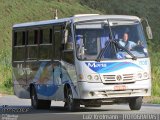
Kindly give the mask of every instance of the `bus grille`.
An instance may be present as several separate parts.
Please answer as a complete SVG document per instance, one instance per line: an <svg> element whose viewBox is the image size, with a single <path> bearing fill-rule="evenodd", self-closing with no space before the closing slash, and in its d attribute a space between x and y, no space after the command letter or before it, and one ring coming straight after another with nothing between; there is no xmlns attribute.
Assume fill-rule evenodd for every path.
<svg viewBox="0 0 160 120"><path fill-rule="evenodd" d="M134 82L135 81L135 77L134 74L124 74L122 75L103 75L102 77L103 83L121 83Z"/></svg>

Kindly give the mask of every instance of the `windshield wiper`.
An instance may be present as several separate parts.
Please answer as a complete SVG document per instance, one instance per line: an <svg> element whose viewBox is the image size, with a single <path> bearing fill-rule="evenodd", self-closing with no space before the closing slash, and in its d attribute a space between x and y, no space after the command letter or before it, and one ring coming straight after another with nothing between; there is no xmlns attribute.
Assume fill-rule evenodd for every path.
<svg viewBox="0 0 160 120"><path fill-rule="evenodd" d="M136 60L137 58L137 57L133 55L130 51L121 45L115 40L114 39L111 27L109 23L110 23L109 19L107 19L107 21L110 33L111 40L109 40L109 44L108 45L104 45L106 46L102 49L101 50L99 54L98 55L98 56L95 61L100 62L101 59L104 53L107 49L109 46L109 45L113 45L122 49L123 50L125 50L132 58L132 60ZM116 52L117 52L117 51L116 50Z"/></svg>
<svg viewBox="0 0 160 120"><path fill-rule="evenodd" d="M110 40L108 45L107 43L103 49L101 49L101 50L97 57L95 61L100 62L101 59L104 53L109 46L111 42Z"/></svg>
<svg viewBox="0 0 160 120"><path fill-rule="evenodd" d="M117 41L113 40L114 44L121 49L127 52L132 58L132 60L137 60L137 57L131 53L128 49L119 44Z"/></svg>
<svg viewBox="0 0 160 120"><path fill-rule="evenodd" d="M101 59L104 53L112 42L113 43L115 44L113 45L127 52L132 58L132 60L136 60L137 58L137 57L133 55L130 51L121 45L116 41L115 40L111 40L110 39L109 44L105 45L106 46L102 49L101 50L99 54L98 55L98 56L95 61L100 62Z"/></svg>

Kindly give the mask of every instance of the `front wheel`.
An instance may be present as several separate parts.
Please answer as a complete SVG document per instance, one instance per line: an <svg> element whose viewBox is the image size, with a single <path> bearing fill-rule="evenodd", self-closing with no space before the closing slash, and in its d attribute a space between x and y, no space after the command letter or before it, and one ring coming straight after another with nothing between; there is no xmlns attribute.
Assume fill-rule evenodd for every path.
<svg viewBox="0 0 160 120"><path fill-rule="evenodd" d="M73 96L72 91L69 87L66 92L66 101L64 106L68 111L72 111L72 112L77 110L81 107L80 106L79 102L74 99Z"/></svg>
<svg viewBox="0 0 160 120"><path fill-rule="evenodd" d="M131 110L140 110L140 109L142 105L142 99L144 98L140 97L135 97L137 98L131 98L129 102L129 106Z"/></svg>

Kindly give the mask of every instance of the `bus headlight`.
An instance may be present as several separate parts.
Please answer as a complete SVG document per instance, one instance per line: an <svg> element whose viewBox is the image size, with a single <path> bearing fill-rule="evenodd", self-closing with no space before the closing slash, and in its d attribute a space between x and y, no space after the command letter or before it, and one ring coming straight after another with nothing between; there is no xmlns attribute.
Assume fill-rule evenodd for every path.
<svg viewBox="0 0 160 120"><path fill-rule="evenodd" d="M142 79L142 73L138 73L137 75L138 79Z"/></svg>
<svg viewBox="0 0 160 120"><path fill-rule="evenodd" d="M92 80L92 76L90 75L88 75L87 78L88 80Z"/></svg>
<svg viewBox="0 0 160 120"><path fill-rule="evenodd" d="M97 74L90 74L92 75L87 75L87 78L88 82L101 82L100 76Z"/></svg>
<svg viewBox="0 0 160 120"><path fill-rule="evenodd" d="M144 78L148 78L148 73L146 72L144 72L143 75Z"/></svg>
<svg viewBox="0 0 160 120"><path fill-rule="evenodd" d="M99 76L97 75L95 75L94 78L95 80L99 80Z"/></svg>
<svg viewBox="0 0 160 120"><path fill-rule="evenodd" d="M149 74L146 72L142 72L137 74L137 79L139 80L148 79L149 78Z"/></svg>

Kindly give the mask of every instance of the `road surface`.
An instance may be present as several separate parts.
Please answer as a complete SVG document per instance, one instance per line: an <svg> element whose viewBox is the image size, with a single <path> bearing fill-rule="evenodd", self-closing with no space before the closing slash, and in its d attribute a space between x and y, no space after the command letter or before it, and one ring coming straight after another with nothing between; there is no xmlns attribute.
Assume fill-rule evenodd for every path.
<svg viewBox="0 0 160 120"><path fill-rule="evenodd" d="M5 120L31 120L57 120L95 120L99 119L103 120L120 119L124 120L139 119L148 119L159 120L160 116L160 105L152 104L143 104L141 110L137 111L131 111L129 108L128 104L114 105L105 105L99 108L84 108L82 105L79 111L75 112L67 112L63 107L64 103L62 102L52 101L52 107L48 110L36 110L31 107L30 100L26 99L20 99L15 96L1 96L0 99L0 115L1 113L0 119Z"/></svg>

